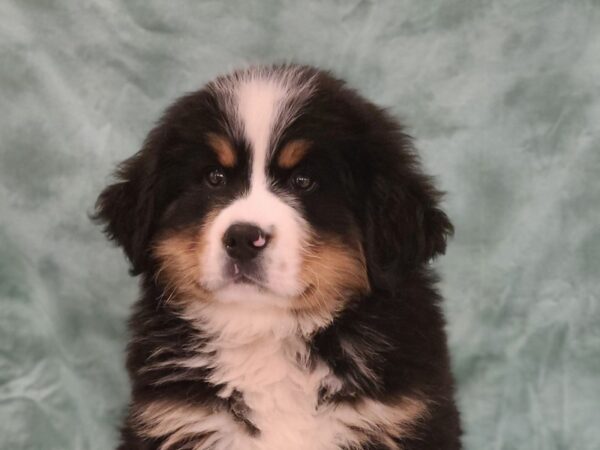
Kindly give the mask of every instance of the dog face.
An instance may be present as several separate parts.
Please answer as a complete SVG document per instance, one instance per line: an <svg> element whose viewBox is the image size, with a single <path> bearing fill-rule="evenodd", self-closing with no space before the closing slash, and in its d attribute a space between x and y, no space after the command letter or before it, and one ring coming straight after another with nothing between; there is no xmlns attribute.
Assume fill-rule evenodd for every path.
<svg viewBox="0 0 600 450"><path fill-rule="evenodd" d="M218 78L201 90L178 100L164 115L139 152L121 165L117 175L119 181L105 189L97 201L97 218L105 222L107 235L123 246L135 273L144 273L162 285L170 298L184 298L189 302L233 303L253 307L266 305L330 316L350 299L376 289L392 289L399 274L415 269L445 249L446 236L451 230L450 222L438 206L439 194L420 170L409 139L389 116L326 73L304 66L256 67Z"/></svg>

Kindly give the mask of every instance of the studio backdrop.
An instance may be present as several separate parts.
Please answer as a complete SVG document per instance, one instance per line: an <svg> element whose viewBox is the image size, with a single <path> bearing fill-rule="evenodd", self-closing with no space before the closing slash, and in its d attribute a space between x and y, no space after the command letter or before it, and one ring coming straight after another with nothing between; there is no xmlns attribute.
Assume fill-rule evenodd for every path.
<svg viewBox="0 0 600 450"><path fill-rule="evenodd" d="M600 448L600 5L597 0L275 1L53 1L7 0L0 2L0 422L0 450L104 450L113 448L129 391L123 362L128 310L137 293L136 279L129 278L121 251L112 247L87 217L100 190L108 181L115 164L135 152L162 110L176 97L199 87L217 74L252 63L301 62L329 69L403 121L421 153L424 164L447 193L443 204L457 229L446 256L439 261L453 361L467 449L592 450Z"/></svg>

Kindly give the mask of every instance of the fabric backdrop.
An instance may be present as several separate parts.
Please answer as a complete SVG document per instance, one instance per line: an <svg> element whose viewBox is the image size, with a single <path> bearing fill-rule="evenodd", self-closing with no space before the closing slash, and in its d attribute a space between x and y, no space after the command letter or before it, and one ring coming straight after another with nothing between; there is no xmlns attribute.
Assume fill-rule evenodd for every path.
<svg viewBox="0 0 600 450"><path fill-rule="evenodd" d="M416 139L426 166L448 193L444 203L457 229L446 256L437 263L442 273L449 332L467 449L600 449L600 225L600 4L597 0L273 1L55 1L5 0L0 3L0 399L0 450L107 450L116 445L116 426L127 402L128 386L123 364L128 309L136 295L136 281L128 276L123 255L109 244L86 216L116 163L134 152L160 112L177 96L197 88L217 74L249 63L295 61L330 69L402 119Z"/></svg>

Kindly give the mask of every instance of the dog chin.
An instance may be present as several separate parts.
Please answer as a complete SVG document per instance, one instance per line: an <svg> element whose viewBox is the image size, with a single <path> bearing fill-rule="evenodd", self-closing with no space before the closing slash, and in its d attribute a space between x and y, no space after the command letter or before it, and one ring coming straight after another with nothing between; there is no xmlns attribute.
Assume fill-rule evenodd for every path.
<svg viewBox="0 0 600 450"><path fill-rule="evenodd" d="M237 304L243 307L257 308L263 306L273 306L285 308L289 307L292 300L292 296L278 293L266 287L248 282L237 282L233 281L214 291L213 295L216 300L223 303L232 304Z"/></svg>

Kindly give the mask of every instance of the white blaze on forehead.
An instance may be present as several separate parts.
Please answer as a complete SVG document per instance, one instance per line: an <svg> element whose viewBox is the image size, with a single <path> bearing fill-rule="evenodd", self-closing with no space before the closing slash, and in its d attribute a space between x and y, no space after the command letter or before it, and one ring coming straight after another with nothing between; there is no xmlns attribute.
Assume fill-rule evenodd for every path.
<svg viewBox="0 0 600 450"><path fill-rule="evenodd" d="M252 154L252 163L251 186L257 186L265 183L265 174L271 136L281 109L281 104L285 97L286 91L285 87L277 80L266 78L251 78L240 85L237 90L238 116L243 126L245 137L249 142Z"/></svg>

